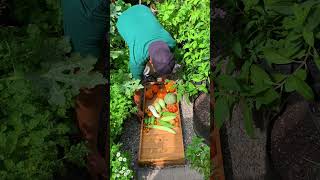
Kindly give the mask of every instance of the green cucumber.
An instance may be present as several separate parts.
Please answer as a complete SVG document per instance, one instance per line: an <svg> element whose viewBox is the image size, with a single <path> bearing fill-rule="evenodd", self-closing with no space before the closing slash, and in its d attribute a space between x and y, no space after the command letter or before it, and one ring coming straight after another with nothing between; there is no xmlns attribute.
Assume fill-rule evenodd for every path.
<svg viewBox="0 0 320 180"><path fill-rule="evenodd" d="M160 120L162 121L166 121L167 122L172 120L176 118L176 115L172 116L166 116L161 118Z"/></svg>
<svg viewBox="0 0 320 180"><path fill-rule="evenodd" d="M159 99L158 102L162 108L165 108L166 107L165 103L163 99Z"/></svg>
<svg viewBox="0 0 320 180"><path fill-rule="evenodd" d="M173 130L169 128L164 126L152 125L147 127L152 128L160 130L166 131L173 134L175 134L177 133Z"/></svg>
<svg viewBox="0 0 320 180"><path fill-rule="evenodd" d="M154 124L155 122L155 117L153 115L150 119L150 124Z"/></svg>
<svg viewBox="0 0 320 180"><path fill-rule="evenodd" d="M171 128L175 127L170 123L165 121L160 121L162 120L159 121L160 125L170 128Z"/></svg>
<svg viewBox="0 0 320 180"><path fill-rule="evenodd" d="M168 116L176 116L176 114L171 112L163 112L162 115L163 117Z"/></svg>
<svg viewBox="0 0 320 180"><path fill-rule="evenodd" d="M145 124L149 124L148 123L149 118L145 118L144 121Z"/></svg>
<svg viewBox="0 0 320 180"><path fill-rule="evenodd" d="M149 105L148 108L152 113L154 117L155 116L156 118L160 118L160 116L157 112L155 108L151 105Z"/></svg>
<svg viewBox="0 0 320 180"><path fill-rule="evenodd" d="M154 102L154 106L157 112L160 113L161 112L161 108L160 104L156 102L155 104Z"/></svg>

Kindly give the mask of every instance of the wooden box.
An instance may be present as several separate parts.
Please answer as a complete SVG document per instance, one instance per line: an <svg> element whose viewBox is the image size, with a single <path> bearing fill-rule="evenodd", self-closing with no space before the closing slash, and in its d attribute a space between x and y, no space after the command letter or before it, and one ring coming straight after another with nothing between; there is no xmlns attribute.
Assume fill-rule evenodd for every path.
<svg viewBox="0 0 320 180"><path fill-rule="evenodd" d="M139 153L138 158L138 164L142 166L147 166L145 165L153 166L162 167L166 165L181 165L185 164L185 159L183 138L181 122L181 119L179 103L178 103L177 122L178 126L174 128L177 134L172 134L168 132L155 129L150 129L148 133L143 130L144 126L144 121L141 122L140 137ZM143 111L156 100L156 96L151 100L146 99L144 95L143 101ZM148 88L150 88L152 84L156 84L164 88L163 83L150 83L144 86L144 94Z"/></svg>

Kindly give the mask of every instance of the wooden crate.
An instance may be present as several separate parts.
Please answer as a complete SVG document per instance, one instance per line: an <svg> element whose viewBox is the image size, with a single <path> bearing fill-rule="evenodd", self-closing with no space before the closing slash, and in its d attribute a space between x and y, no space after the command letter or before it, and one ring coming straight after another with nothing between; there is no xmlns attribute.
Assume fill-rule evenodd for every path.
<svg viewBox="0 0 320 180"><path fill-rule="evenodd" d="M176 134L172 134L167 132L155 129L151 129L147 132L143 131L143 127L144 123L143 121L141 122L140 137L140 141L138 159L138 164L141 166L147 166L145 165L153 166L162 167L166 165L184 165L185 163L184 147L183 140L181 121L180 108L178 102L178 127L175 127ZM149 105L153 103L156 98L155 96L152 100L147 100L144 96L143 105L143 111ZM161 86L164 84L158 83L150 83L145 86L144 92L153 84L157 84Z"/></svg>

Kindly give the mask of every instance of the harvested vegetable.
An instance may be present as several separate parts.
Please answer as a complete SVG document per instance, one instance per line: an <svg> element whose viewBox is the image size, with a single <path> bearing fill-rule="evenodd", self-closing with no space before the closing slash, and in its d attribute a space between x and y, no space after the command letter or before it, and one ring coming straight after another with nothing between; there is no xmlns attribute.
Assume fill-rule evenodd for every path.
<svg viewBox="0 0 320 180"><path fill-rule="evenodd" d="M165 103L163 99L158 99L158 102L162 108L163 108L167 107L165 105Z"/></svg>
<svg viewBox="0 0 320 180"><path fill-rule="evenodd" d="M151 105L149 105L148 108L151 112L153 115L154 116L157 118L160 118L160 116L157 112L155 108Z"/></svg>
<svg viewBox="0 0 320 180"><path fill-rule="evenodd" d="M174 113L178 111L178 108L176 104L170 104L172 105L167 105L167 107L168 111Z"/></svg>
<svg viewBox="0 0 320 180"><path fill-rule="evenodd" d="M166 95L167 94L165 89L160 89L157 94L157 96L158 98L163 99Z"/></svg>
<svg viewBox="0 0 320 180"><path fill-rule="evenodd" d="M145 97L150 100L152 99L154 95L152 89L148 89L145 94Z"/></svg>
<svg viewBox="0 0 320 180"><path fill-rule="evenodd" d="M155 122L155 117L153 116L151 117L150 118L150 124L154 124Z"/></svg>
<svg viewBox="0 0 320 180"><path fill-rule="evenodd" d="M176 117L176 115L172 116L169 116L163 117L159 120L163 121L166 121L167 122L175 119Z"/></svg>
<svg viewBox="0 0 320 180"><path fill-rule="evenodd" d="M155 92L155 94L158 93L159 89L159 86L155 84L151 86L151 88L154 94Z"/></svg>
<svg viewBox="0 0 320 180"><path fill-rule="evenodd" d="M164 100L167 105L175 104L177 102L177 98L175 94L171 93L169 93L165 96Z"/></svg>
<svg viewBox="0 0 320 180"><path fill-rule="evenodd" d="M159 121L160 125L170 128L173 128L174 126L172 124L165 121L160 121L162 120Z"/></svg>
<svg viewBox="0 0 320 180"><path fill-rule="evenodd" d="M161 111L161 107L159 103L157 102L155 102L154 105L155 108L158 113L162 112Z"/></svg>
<svg viewBox="0 0 320 180"><path fill-rule="evenodd" d="M176 133L173 129L163 126L153 125L151 125L147 127L152 128L160 130L166 131L173 134L177 134Z"/></svg>
<svg viewBox="0 0 320 180"><path fill-rule="evenodd" d="M162 115L163 117L168 116L176 116L176 114L171 112L163 112Z"/></svg>
<svg viewBox="0 0 320 180"><path fill-rule="evenodd" d="M171 92L171 93L176 91L176 88L174 87L175 83L172 79L170 82L169 80L169 82L165 84L165 88L167 92Z"/></svg>

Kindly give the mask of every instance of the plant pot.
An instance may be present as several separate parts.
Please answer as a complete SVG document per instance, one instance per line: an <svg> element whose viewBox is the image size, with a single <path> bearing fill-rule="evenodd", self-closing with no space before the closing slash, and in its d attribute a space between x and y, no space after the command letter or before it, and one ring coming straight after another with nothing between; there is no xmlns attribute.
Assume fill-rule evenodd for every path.
<svg viewBox="0 0 320 180"><path fill-rule="evenodd" d="M282 114L275 121L271 129L270 146L270 153L272 162L275 169L283 179L288 180L317 179L316 174L317 168L315 162L320 163L320 115L312 111L312 104L306 101L299 95L296 94L289 97L288 103Z"/></svg>
<svg viewBox="0 0 320 180"><path fill-rule="evenodd" d="M193 128L196 134L197 135L205 139L205 143L208 145L210 145L210 94L205 93L201 93L194 101L193 110L193 116L194 114L193 121Z"/></svg>

